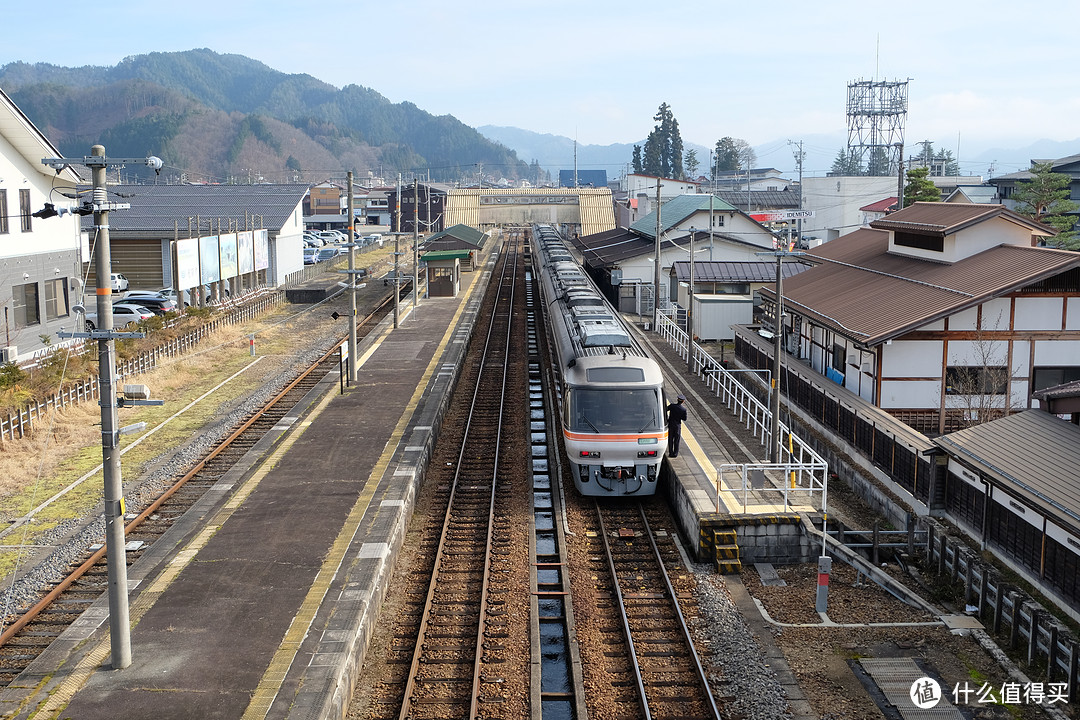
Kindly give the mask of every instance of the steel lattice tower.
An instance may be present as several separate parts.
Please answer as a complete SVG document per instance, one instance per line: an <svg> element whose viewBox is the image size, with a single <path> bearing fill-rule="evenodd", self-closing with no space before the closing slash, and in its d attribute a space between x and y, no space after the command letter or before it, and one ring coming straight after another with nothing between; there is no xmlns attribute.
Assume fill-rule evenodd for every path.
<svg viewBox="0 0 1080 720"><path fill-rule="evenodd" d="M908 99L908 81L882 81L858 80L848 84L847 107L848 131L848 154L857 158L868 175L881 176L895 174L902 159Z"/></svg>

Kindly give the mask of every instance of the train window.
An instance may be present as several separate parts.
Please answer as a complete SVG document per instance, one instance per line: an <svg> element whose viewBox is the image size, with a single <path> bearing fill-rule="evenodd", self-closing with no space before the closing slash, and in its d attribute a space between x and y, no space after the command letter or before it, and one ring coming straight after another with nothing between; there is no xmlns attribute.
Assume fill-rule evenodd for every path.
<svg viewBox="0 0 1080 720"><path fill-rule="evenodd" d="M655 389L598 389L577 387L569 391L569 423L571 431L582 432L631 434L645 432L654 432L662 429L659 401Z"/></svg>

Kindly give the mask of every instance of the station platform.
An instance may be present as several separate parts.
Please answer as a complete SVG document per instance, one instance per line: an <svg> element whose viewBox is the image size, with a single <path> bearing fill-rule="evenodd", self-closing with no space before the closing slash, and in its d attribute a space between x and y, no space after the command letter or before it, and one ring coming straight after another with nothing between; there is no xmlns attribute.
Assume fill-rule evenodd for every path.
<svg viewBox="0 0 1080 720"><path fill-rule="evenodd" d="M338 372L331 373L192 509L128 569L132 664L118 671L111 668L107 597L100 598L10 686L0 693L0 713L6 718L155 718L162 720L265 718L320 718L344 716L431 451L460 369L470 332L491 272L488 264L465 276L458 298L425 298L414 313L404 300L398 328L390 317L358 345L358 382L340 394Z"/></svg>

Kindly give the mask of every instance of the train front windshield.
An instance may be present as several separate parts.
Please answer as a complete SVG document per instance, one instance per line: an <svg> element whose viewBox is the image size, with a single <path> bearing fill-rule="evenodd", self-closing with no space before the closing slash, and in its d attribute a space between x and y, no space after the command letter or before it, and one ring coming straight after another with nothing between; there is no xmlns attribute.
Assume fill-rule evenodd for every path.
<svg viewBox="0 0 1080 720"><path fill-rule="evenodd" d="M659 413L659 402L656 389L600 389L576 387L568 390L568 426L571 431L580 432L631 434L646 432L656 432L662 430L662 419Z"/></svg>

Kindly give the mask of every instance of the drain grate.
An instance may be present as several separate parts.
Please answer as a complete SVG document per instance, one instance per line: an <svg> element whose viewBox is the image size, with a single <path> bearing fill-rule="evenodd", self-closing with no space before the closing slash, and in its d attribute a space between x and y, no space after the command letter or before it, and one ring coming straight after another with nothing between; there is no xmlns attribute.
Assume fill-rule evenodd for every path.
<svg viewBox="0 0 1080 720"><path fill-rule="evenodd" d="M913 684L919 679L927 676L926 672L918 666L913 658L862 658L859 662L866 672L879 688L887 701L891 704L904 720L964 720L964 715L948 699L947 690L943 688L941 700L935 707L923 709L915 706L910 695Z"/></svg>

